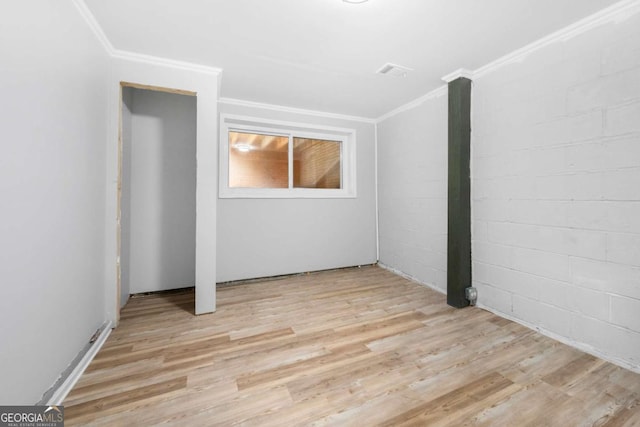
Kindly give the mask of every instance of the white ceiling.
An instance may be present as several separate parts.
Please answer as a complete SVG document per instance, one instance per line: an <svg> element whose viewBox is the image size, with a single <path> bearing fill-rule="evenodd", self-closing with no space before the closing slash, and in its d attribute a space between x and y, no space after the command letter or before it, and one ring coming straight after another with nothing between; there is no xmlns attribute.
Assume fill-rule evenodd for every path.
<svg viewBox="0 0 640 427"><path fill-rule="evenodd" d="M371 0L362 4L350 4L336 0L84 0L110 41L118 49L223 68L221 97L373 118L415 99L442 85L441 77L459 68L475 69L615 3L617 0ZM382 76L374 72L387 61L415 69L405 77Z"/></svg>

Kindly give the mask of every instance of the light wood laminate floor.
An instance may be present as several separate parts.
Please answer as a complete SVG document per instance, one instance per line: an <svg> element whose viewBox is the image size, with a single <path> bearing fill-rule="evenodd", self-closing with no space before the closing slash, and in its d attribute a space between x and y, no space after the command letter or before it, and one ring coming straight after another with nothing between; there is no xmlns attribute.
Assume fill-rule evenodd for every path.
<svg viewBox="0 0 640 427"><path fill-rule="evenodd" d="M447 306L443 295L377 267L371 266L218 287L218 312L197 317L193 315L194 295L192 291L133 297L123 310L121 321L64 403L67 425L104 425L143 426L163 423L176 426L233 425L264 426L324 425L509 426L640 426L640 376L569 347L515 323L474 307L457 310Z"/></svg>

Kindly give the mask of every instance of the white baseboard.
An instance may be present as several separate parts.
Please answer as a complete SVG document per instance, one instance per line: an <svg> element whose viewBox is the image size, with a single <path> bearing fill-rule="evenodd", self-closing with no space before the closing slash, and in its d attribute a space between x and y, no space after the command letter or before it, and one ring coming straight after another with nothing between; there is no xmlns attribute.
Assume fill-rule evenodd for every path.
<svg viewBox="0 0 640 427"><path fill-rule="evenodd" d="M64 400L80 378L84 372L106 341L112 330L112 322L108 321L102 326L102 331L96 341L91 346L73 370L60 386L55 391L45 405L62 405Z"/></svg>
<svg viewBox="0 0 640 427"><path fill-rule="evenodd" d="M419 284L427 287L441 294L446 295L446 291L437 287L433 284L422 281L417 278L407 274L399 270L384 264L378 261L377 265L382 268L404 278L410 280Z"/></svg>
<svg viewBox="0 0 640 427"><path fill-rule="evenodd" d="M486 306L479 302L476 306L481 309L492 313L498 316L520 324L543 335L569 346L589 354L633 372L640 373L640 366L632 364L625 360L613 357L587 344L579 342L555 333L498 310ZM423 282L401 271L383 264L379 262L378 265L382 268L400 276L428 287L442 294L446 294L446 292L428 283Z"/></svg>
<svg viewBox="0 0 640 427"><path fill-rule="evenodd" d="M509 320L524 326L539 333L559 342L596 357L633 372L640 373L640 366L632 364L625 360L613 357L585 343L579 342L545 329L513 316L491 308L480 303L476 306L483 310L488 311L498 316Z"/></svg>

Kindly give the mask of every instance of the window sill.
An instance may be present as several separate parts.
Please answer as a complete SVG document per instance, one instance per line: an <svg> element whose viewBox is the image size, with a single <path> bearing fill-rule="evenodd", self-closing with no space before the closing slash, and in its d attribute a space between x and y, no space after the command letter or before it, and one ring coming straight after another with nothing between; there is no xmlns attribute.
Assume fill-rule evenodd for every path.
<svg viewBox="0 0 640 427"><path fill-rule="evenodd" d="M298 198L309 199L330 199L334 198L339 199L352 198L356 198L357 194L344 189L336 190L338 189L266 189L244 188L230 188L226 189L221 188L219 198L223 199L227 198L260 199L294 199Z"/></svg>

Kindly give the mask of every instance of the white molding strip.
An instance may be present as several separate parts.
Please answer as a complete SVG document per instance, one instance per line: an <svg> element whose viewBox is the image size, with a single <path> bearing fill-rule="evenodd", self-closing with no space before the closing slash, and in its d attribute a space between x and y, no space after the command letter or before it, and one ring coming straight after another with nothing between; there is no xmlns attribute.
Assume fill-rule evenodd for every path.
<svg viewBox="0 0 640 427"><path fill-rule="evenodd" d="M345 115L336 113L332 113L314 110L303 109L301 108L284 106L237 99L222 97L218 99L218 103L222 104L269 110L283 112L305 115L337 119L349 121L361 122L373 124L377 122L375 119L357 116Z"/></svg>
<svg viewBox="0 0 640 427"><path fill-rule="evenodd" d="M587 344L572 340L568 338L545 329L503 312L486 306L478 301L476 307L517 323L548 337L552 339L609 362L621 367L640 374L640 365L634 365L623 359L610 356L595 348ZM428 287L439 293L446 295L446 291L424 282L399 270L378 262L378 266L402 277L417 283Z"/></svg>
<svg viewBox="0 0 640 427"><path fill-rule="evenodd" d="M210 74L219 75L222 73L222 69L220 68L193 63L175 60L167 58L154 56L132 52L119 50L116 49L112 54L113 58L121 59L131 61L140 62L148 64L166 67Z"/></svg>
<svg viewBox="0 0 640 427"><path fill-rule="evenodd" d="M91 346L73 370L60 386L59 386L48 400L46 404L49 405L63 405L64 400L80 378L84 372L108 338L112 330L112 322L108 321L103 326L99 337Z"/></svg>
<svg viewBox="0 0 640 427"><path fill-rule="evenodd" d="M640 0L623 0L615 4L580 20L564 28L550 34L538 40L512 52L473 71L472 78L477 78L496 70L505 65L515 62L519 62L531 53L556 42L565 41L592 29L611 22L620 22L639 12L640 12Z"/></svg>
<svg viewBox="0 0 640 427"><path fill-rule="evenodd" d="M460 68L455 71L442 77L442 80L448 83L458 78L463 77L469 79L473 79L474 75L474 72L463 68Z"/></svg>
<svg viewBox="0 0 640 427"><path fill-rule="evenodd" d="M440 97L447 94L448 90L447 85L443 85L418 98L395 109L390 111L379 117L374 122L379 123L402 112L410 110L418 107L428 100Z"/></svg>
<svg viewBox="0 0 640 427"><path fill-rule="evenodd" d="M380 262L379 261L377 265L384 269L404 278L417 283L421 285L425 286L441 294L446 295L446 291L437 287L434 285L420 280L399 270Z"/></svg>
<svg viewBox="0 0 640 427"><path fill-rule="evenodd" d="M165 58L116 49L111 43L93 14L87 6L84 0L71 0L89 27L111 57L121 59L145 63L160 66L186 70L210 74L219 75L222 73L222 69L204 65Z"/></svg>
<svg viewBox="0 0 640 427"><path fill-rule="evenodd" d="M113 55L115 51L113 46L90 10L86 5L84 0L71 0L76 7L81 15L96 37L100 42L103 46L109 55Z"/></svg>
<svg viewBox="0 0 640 427"><path fill-rule="evenodd" d="M609 362L621 367L640 374L640 365L634 365L625 360L610 356L595 348L587 344L572 340L564 336L555 333L503 312L486 306L483 304L479 303L475 305L479 308L492 313L500 317L507 319L524 326L552 339Z"/></svg>
<svg viewBox="0 0 640 427"><path fill-rule="evenodd" d="M559 41L565 41L599 26L612 22L620 22L640 12L640 0L624 0L580 20L562 29L552 33L538 40L493 61L475 70L459 69L441 78L447 82L458 77L465 77L471 79L478 78L511 63L522 61L525 57L537 50ZM380 122L397 114L417 107L443 88L436 89L417 99L399 107L379 117L376 122Z"/></svg>
<svg viewBox="0 0 640 427"><path fill-rule="evenodd" d="M379 223L380 225L379 217L379 182L378 177L379 171L378 166L379 162L378 141L378 123L374 123L374 179L375 201L375 225L376 235L375 233L376 241L376 262L379 263L380 257L380 237L379 231L380 230Z"/></svg>

